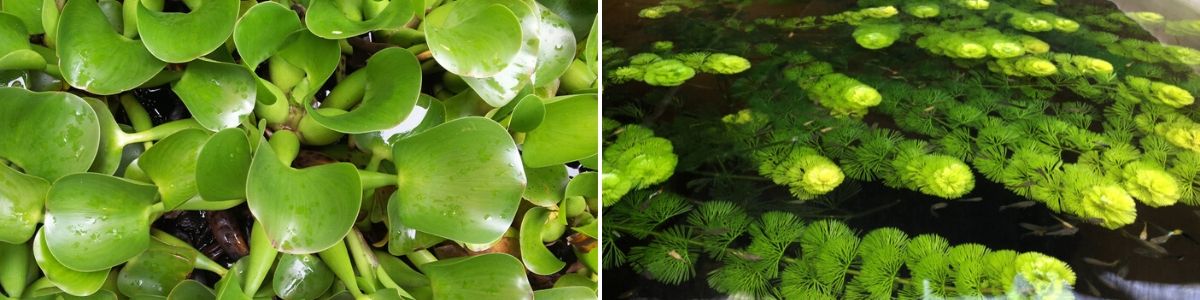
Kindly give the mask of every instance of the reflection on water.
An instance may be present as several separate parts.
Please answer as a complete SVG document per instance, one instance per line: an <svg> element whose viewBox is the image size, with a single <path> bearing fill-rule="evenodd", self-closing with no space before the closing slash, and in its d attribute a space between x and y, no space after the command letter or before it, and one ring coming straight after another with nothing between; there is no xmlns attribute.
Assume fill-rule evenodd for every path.
<svg viewBox="0 0 1200 300"><path fill-rule="evenodd" d="M912 234L935 233L946 237L951 244L978 243L992 248L1042 252L1069 263L1079 277L1075 288L1080 298L1200 299L1200 240L1200 208L1182 204L1156 208L1139 205L1136 223L1112 230L1052 214L1042 203L1026 207L1017 205L1028 199L977 175L976 189L962 198L980 201L956 201L941 205L937 199L913 191L892 189L878 183L865 183L837 206L839 211L858 212L884 208L872 214L856 216L846 221L851 227L861 231L890 226ZM675 40L684 35L682 26L662 24L672 19L648 20L637 17L640 9L660 4L658 0L634 0L630 1L605 1L603 9L606 46L624 47L636 54L655 41L666 39ZM732 78L707 75L699 75L671 95L679 99L655 124L717 119L745 108L748 100L731 95ZM661 285L628 268L605 270L605 292L609 297L666 299L720 297L705 281L705 275L722 264L701 259L696 268L696 277L677 286ZM879 72L884 64L876 64L874 55L911 55L862 51L848 39L849 30L797 31L775 37L773 41L782 45L801 45L839 54L838 47L856 47L845 51L850 56L833 64L855 71ZM758 1L737 11L740 20L829 15L857 7L854 1ZM1200 0L1151 1L1059 1L1061 6L1083 4L1119 8L1126 12L1158 11L1167 20L1200 20ZM604 101L606 116L630 112L630 103L639 103L641 111L654 110L645 99L663 97L663 89L642 84L625 84L607 87ZM1145 35L1167 44L1200 49L1200 34L1181 34L1182 22L1172 29L1162 23L1144 24ZM665 189L683 193L698 190L687 183L705 176L677 172ZM756 204L759 210L795 210L795 203L763 200ZM934 57L927 55L887 58L917 64ZM785 191L765 191L763 199L787 199L790 195ZM878 127L894 127L890 120L868 117ZM713 191L704 191L686 196L697 199L711 199ZM677 149L682 161L690 149ZM1081 45L1061 45L1066 49ZM951 68L945 72L965 72Z"/></svg>

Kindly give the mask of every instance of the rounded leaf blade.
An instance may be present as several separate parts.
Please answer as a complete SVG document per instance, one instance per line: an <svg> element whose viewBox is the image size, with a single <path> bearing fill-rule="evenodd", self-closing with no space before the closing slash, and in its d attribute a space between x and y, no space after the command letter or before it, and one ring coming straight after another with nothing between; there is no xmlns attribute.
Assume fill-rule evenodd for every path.
<svg viewBox="0 0 1200 300"><path fill-rule="evenodd" d="M64 266L74 270L86 272L104 270L120 264L149 248L151 215L157 212L154 207L157 191L155 187L112 176L92 173L78 173L63 177L53 184L47 196L45 226L45 238L50 251Z"/></svg>
<svg viewBox="0 0 1200 300"><path fill-rule="evenodd" d="M393 28L402 26L411 19L415 8L424 3L424 1L404 0L391 0L379 15L369 19L360 21L352 20L343 13L344 9L341 5L349 1L324 0L310 1L305 17L305 22L309 30L318 36L328 39L343 39L363 34L369 31L386 28Z"/></svg>
<svg viewBox="0 0 1200 300"><path fill-rule="evenodd" d="M388 205L398 205L399 221L410 228L458 241L481 244L492 242L500 238L512 222L526 183L526 178L515 143L501 125L483 117L466 117L447 122L425 131L397 141L393 146L393 158L398 175L397 201Z"/></svg>
<svg viewBox="0 0 1200 300"><path fill-rule="evenodd" d="M425 265L424 269L430 281L434 298L441 299L533 299L533 292L520 261L510 255L501 253L493 253L470 257L442 260Z"/></svg>
<svg viewBox="0 0 1200 300"><path fill-rule="evenodd" d="M535 207L528 210L525 214L521 224L519 241L522 259L527 269L536 274L543 275L554 274L563 268L567 264L557 258L546 247L542 242L542 232L550 216L550 211L542 207Z"/></svg>
<svg viewBox="0 0 1200 300"><path fill-rule="evenodd" d="M401 124L413 109L420 95L422 73L420 63L412 53L402 48L389 48L377 53L369 59L365 68L366 76L366 83L363 101L354 109L340 115L323 115L310 105L305 105L308 115L324 127L340 132L356 134L389 129Z"/></svg>
<svg viewBox="0 0 1200 300"><path fill-rule="evenodd" d="M184 63L208 54L224 43L231 36L238 16L239 0L203 0L188 13L166 12L152 11L140 2L137 8L138 32L149 52L159 59L172 63Z"/></svg>
<svg viewBox="0 0 1200 300"><path fill-rule="evenodd" d="M304 28L298 16L290 9L277 2L269 1L258 3L252 7L238 20L233 33L233 39L237 50L245 65L250 68L255 68L276 52L288 42L289 38L293 38L293 33Z"/></svg>
<svg viewBox="0 0 1200 300"><path fill-rule="evenodd" d="M198 166L197 158L200 148L208 138L208 134L204 131L199 129L189 129L171 135L157 143L152 147L144 152L137 162L139 166L151 179L157 187L165 209L170 210L175 208L197 195L196 172Z"/></svg>
<svg viewBox="0 0 1200 300"><path fill-rule="evenodd" d="M525 162L530 167L542 167L574 161L587 158L596 154L598 146L598 140L599 128L596 120L599 116L598 98L594 93L561 97L553 100L545 106L546 111L544 120L538 127L528 132L523 146Z"/></svg>
<svg viewBox="0 0 1200 300"><path fill-rule="evenodd" d="M110 24L95 1L68 1L63 9L58 26L57 49L62 76L71 86L101 95L111 95L135 88L151 79L165 66L165 62L161 61L149 52L141 41L130 40L117 33Z"/></svg>
<svg viewBox="0 0 1200 300"><path fill-rule="evenodd" d="M502 5L482 0L470 0L449 4L440 9L449 10L443 18L431 16L427 18L424 26L428 44L435 60L448 71L465 77L489 77L495 75L505 68L509 62L522 48L522 30L519 21L512 11Z"/></svg>
<svg viewBox="0 0 1200 300"><path fill-rule="evenodd" d="M303 169L294 169L283 164L270 146L265 144L259 147L252 161L248 175L246 196L250 210L263 227L272 245L281 252L296 254L315 253L333 246L349 232L358 214L361 202L361 182L356 168L350 163L334 163Z"/></svg>
<svg viewBox="0 0 1200 300"><path fill-rule="evenodd" d="M41 178L20 173L0 162L0 229L0 242L15 244L24 243L33 237L37 224L42 221L43 211L43 203L50 186L48 182Z"/></svg>
<svg viewBox="0 0 1200 300"><path fill-rule="evenodd" d="M243 118L247 116L253 111L257 89L254 77L243 67L231 64L198 60L190 63L180 79L172 85L172 90L177 94L196 120L206 128L212 131L217 131L238 126Z"/></svg>
<svg viewBox="0 0 1200 300"><path fill-rule="evenodd" d="M53 181L67 174L82 172L88 170L94 159L100 142L100 134L99 123L96 112L82 99L72 94L57 92L47 92L39 93L17 88L0 87L0 125L6 136L19 138L0 138L0 157L16 165L27 174Z"/></svg>
<svg viewBox="0 0 1200 300"><path fill-rule="evenodd" d="M207 140L197 154L195 182L199 195L204 199L210 201L216 201L245 198L247 176L253 154L245 131L238 128L229 128L215 134Z"/></svg>
<svg viewBox="0 0 1200 300"><path fill-rule="evenodd" d="M73 270L61 264L50 252L45 242L44 229L38 231L34 238L33 256L36 262L48 280L61 290L68 294L76 296L84 296L92 294L99 290L103 286L107 279L109 273L109 269L103 269L91 272L82 272Z"/></svg>

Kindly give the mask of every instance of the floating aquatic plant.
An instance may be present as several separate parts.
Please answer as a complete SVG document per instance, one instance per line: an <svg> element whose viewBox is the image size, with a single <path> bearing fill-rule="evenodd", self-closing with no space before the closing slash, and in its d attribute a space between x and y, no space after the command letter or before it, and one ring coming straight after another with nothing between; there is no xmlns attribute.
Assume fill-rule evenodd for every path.
<svg viewBox="0 0 1200 300"><path fill-rule="evenodd" d="M819 219L823 212L847 219L877 211L847 212L838 205L866 182L932 196L931 212L957 200L978 201L976 186L999 186L1015 194L1023 207L1034 205L1066 223L1117 231L1136 222L1153 222L1138 212L1151 207L1199 204L1200 127L1193 97L1200 87L1193 71L1198 51L1178 42L1162 43L1162 30L1186 36L1191 24L1151 12L1124 13L1091 3L1028 0L986 1L861 0L842 11L819 16L744 17L744 5L727 1L687 8L650 23L649 29L664 31L673 48L652 55L685 63L696 59L679 53L725 53L749 59L752 68L711 82L678 82L686 89L626 89L640 73L631 66L654 59L637 48L606 48L608 91L617 101L604 117L648 127L672 142L678 161L673 163L675 179L631 190L606 212L606 264L629 267L661 282L674 285L700 276L717 292L763 298L926 298L966 296L1056 297L1067 294L1076 277L1062 261L1040 254L992 251L981 245L929 246L928 238L895 238L896 230L880 229L860 238L843 225L833 226ZM880 235L916 248L877 250ZM695 90L719 95L707 103L689 98ZM696 275L696 265L717 266L717 271ZM945 255L904 254L931 248ZM767 212L775 205L787 205L789 213ZM618 157L605 157L608 166L623 164ZM936 263L912 260L937 255Z"/></svg>
<svg viewBox="0 0 1200 300"><path fill-rule="evenodd" d="M317 299L351 297L359 299L508 298L581 299L596 296L599 189L598 163L597 30L595 1L468 0L464 1L255 1L211 0L178 2L89 0L52 1L10 0L0 13L0 124L5 131L0 148L0 298L21 298ZM194 238L170 226L173 219L203 210L225 254L202 250ZM223 223L231 213L246 212L245 227ZM712 66L718 72L737 66L724 61ZM198 269L217 276L195 276Z"/></svg>

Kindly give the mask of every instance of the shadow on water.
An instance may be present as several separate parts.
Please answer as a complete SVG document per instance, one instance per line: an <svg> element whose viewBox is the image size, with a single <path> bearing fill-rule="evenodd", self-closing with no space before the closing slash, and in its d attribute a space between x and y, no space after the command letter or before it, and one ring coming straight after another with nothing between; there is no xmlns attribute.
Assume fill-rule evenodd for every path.
<svg viewBox="0 0 1200 300"><path fill-rule="evenodd" d="M1200 295L1200 208L1180 204L1161 208L1138 206L1138 222L1120 229L1112 230L1068 220L1080 229L1075 234L1060 236L1038 235L1021 224L1049 227L1062 224L1045 206L1038 204L1023 209L1009 206L1027 200L977 175L978 180L974 192L962 198L978 201L945 201L909 191L891 189L876 183L862 183L855 194L838 205L840 209L851 212L866 211L892 205L877 212L848 219L847 224L861 232L883 227L896 227L910 234L935 233L948 239L952 244L979 243L991 248L1041 252L1059 258L1071 265L1079 277L1076 288L1081 297L1097 296L1109 299L1197 299ZM701 258L693 279L676 286L664 285L646 278L627 267L605 270L605 292L608 297L666 299L717 298L724 296L708 288L704 275L721 265ZM605 1L603 5L605 39L609 45L637 50L663 37L644 28L656 21L637 18L638 10L658 4L658 0L633 0L629 1ZM715 118L739 110L744 103L727 95L728 82L711 76L699 75L677 93L676 97L687 102L681 111L668 110L657 122L670 123L680 115ZM774 4L761 1L741 11L743 18L820 15L835 13L854 6L853 1L796 1ZM632 99L660 95L652 88L636 82L607 88L604 103L606 111L624 106ZM1189 235L1172 238L1162 245L1167 254L1149 252L1138 239L1144 229L1148 238L1153 238L1176 228ZM796 205L789 203L786 190L776 188L774 199L754 199L767 207L762 210L794 210ZM699 177L676 173L667 189L680 192L690 191L684 184ZM1116 1L1124 9L1144 9L1147 4L1134 1ZM1195 10L1176 11L1172 14L1185 14L1200 18ZM820 39L820 34L808 37L788 37L792 39ZM1195 41L1171 41L1179 44L1196 46ZM710 195L685 195L692 198L705 199ZM932 209L934 204L948 203L944 208ZM1193 1L1189 4L1200 9L1200 3ZM1188 0L1173 1L1180 6Z"/></svg>

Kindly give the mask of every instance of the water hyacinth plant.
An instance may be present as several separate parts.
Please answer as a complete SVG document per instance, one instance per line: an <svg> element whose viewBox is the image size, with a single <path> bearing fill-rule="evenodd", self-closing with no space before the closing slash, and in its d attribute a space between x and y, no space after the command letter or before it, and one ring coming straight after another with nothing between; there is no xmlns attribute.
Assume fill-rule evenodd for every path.
<svg viewBox="0 0 1200 300"><path fill-rule="evenodd" d="M0 298L25 299L95 298L242 299L456 299L460 298L573 299L596 298L599 188L598 163L598 39L595 1L467 0L456 1L362 0L237 1L233 0L162 1L158 0L0 0L0 110L0 254Z"/></svg>

